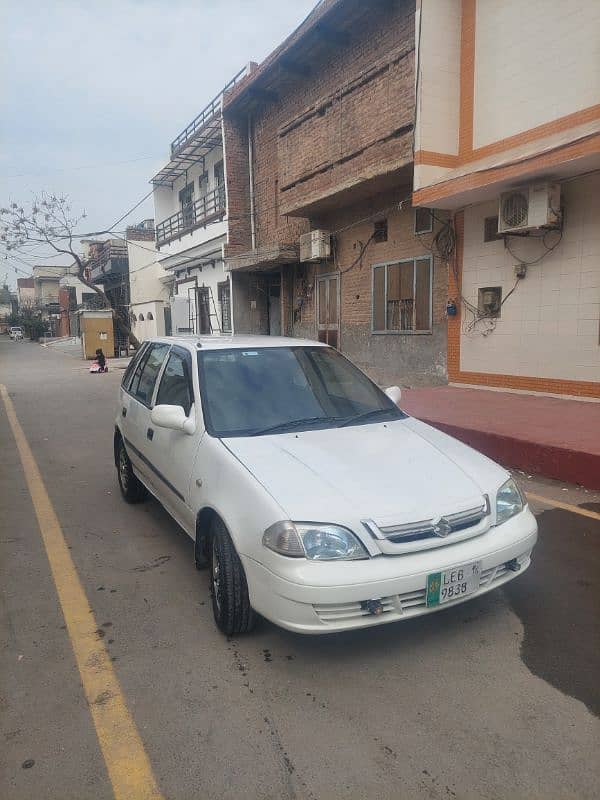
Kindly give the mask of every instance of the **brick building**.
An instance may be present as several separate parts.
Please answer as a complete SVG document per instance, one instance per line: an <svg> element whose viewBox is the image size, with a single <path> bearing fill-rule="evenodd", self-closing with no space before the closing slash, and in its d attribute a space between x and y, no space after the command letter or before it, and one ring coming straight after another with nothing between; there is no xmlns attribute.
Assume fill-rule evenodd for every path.
<svg viewBox="0 0 600 800"><path fill-rule="evenodd" d="M228 235L224 249L226 268L231 274L233 326L236 333L282 334L320 339L339 348L380 383L423 384L446 381L446 332L447 266L432 246L435 230L428 210L416 214L410 203L413 173L415 3L408 0L324 0L270 56L225 94L223 105L223 142L228 209ZM301 255L300 239L313 231L325 250Z"/></svg>
<svg viewBox="0 0 600 800"><path fill-rule="evenodd" d="M448 378L455 383L600 398L600 67L598 56L600 5L596 0L549 0L542 4L504 0L418 0L418 39L420 44L415 159L414 204L446 210L453 218L457 245L450 275L449 296L456 300L457 313L448 323Z"/></svg>

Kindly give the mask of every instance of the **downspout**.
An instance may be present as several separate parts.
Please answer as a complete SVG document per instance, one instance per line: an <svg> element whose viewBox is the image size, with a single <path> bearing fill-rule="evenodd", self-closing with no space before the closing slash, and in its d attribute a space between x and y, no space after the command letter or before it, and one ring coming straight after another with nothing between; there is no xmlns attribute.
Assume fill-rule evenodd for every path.
<svg viewBox="0 0 600 800"><path fill-rule="evenodd" d="M252 122L250 114L248 116L248 152L249 174L249 186L250 208L251 240L251 247L254 251L256 247L255 209L254 185L253 162Z"/></svg>

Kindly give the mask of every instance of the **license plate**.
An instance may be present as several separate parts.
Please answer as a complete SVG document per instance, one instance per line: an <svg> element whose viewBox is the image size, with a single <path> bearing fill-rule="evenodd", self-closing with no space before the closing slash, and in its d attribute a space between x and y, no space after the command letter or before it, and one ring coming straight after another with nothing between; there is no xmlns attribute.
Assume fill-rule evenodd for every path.
<svg viewBox="0 0 600 800"><path fill-rule="evenodd" d="M444 604L466 596L476 591L479 587L481 567L481 562L474 562L443 571L428 575L427 582L426 605L429 607Z"/></svg>

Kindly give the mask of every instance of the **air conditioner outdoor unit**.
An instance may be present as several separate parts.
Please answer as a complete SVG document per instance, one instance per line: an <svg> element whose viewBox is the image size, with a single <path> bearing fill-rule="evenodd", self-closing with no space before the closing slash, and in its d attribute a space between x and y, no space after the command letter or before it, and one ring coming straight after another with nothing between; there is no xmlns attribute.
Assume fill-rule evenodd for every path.
<svg viewBox="0 0 600 800"><path fill-rule="evenodd" d="M560 204L560 184L542 182L511 190L501 194L500 199L498 221L498 233L515 233L544 228L556 228L560 226L561 219Z"/></svg>
<svg viewBox="0 0 600 800"><path fill-rule="evenodd" d="M330 258L331 250L331 236L330 232L322 230L315 230L300 236L300 261L303 262L317 261Z"/></svg>

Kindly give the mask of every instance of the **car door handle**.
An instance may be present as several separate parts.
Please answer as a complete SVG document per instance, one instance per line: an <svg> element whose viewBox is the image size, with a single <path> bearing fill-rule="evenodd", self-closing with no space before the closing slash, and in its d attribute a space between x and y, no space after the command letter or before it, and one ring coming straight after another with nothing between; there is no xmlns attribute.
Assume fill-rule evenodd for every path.
<svg viewBox="0 0 600 800"><path fill-rule="evenodd" d="M127 415L127 408L123 407L122 408L122 417L126 417Z"/></svg>
<svg viewBox="0 0 600 800"><path fill-rule="evenodd" d="M152 441L154 433L154 431L152 428L148 428L147 431L147 438L151 441Z"/></svg>

